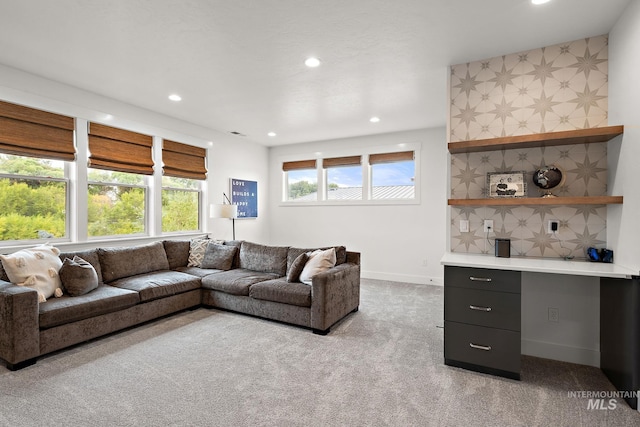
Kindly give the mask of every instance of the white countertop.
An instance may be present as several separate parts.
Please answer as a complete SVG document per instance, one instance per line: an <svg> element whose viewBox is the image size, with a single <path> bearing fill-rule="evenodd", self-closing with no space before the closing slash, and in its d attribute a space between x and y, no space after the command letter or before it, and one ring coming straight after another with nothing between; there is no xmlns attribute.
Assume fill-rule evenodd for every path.
<svg viewBox="0 0 640 427"><path fill-rule="evenodd" d="M610 264L597 262L577 261L558 259L527 258L521 257L502 258L489 255L458 253L445 253L441 260L442 265L508 270L586 276L606 277L615 278L629 278L640 275L640 271L630 269L614 264Z"/></svg>

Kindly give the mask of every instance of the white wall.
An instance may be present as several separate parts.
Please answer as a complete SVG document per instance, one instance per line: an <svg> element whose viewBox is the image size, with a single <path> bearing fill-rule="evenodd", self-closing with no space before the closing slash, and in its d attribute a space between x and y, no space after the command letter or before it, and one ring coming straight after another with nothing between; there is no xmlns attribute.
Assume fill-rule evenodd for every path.
<svg viewBox="0 0 640 427"><path fill-rule="evenodd" d="M418 283L442 283L443 269L439 262L446 249L447 148L444 128L437 128L283 146L270 148L269 160L270 184L269 190L270 228L270 240L272 244L292 245L306 247L340 244L345 245L346 249L361 252L362 277ZM377 205L285 206L281 205L282 191L282 160L317 158L316 152L322 152L322 157L346 155L350 149L352 154L358 154L358 150L372 147L395 146L402 144L420 143L420 204Z"/></svg>
<svg viewBox="0 0 640 427"><path fill-rule="evenodd" d="M241 138L195 125L76 88L49 80L8 67L0 65L0 100L79 118L79 122L92 121L181 142L208 148L208 177L204 194L204 231L221 238L231 239L232 226L229 220L213 219L208 218L210 203L221 203L223 190L229 194L229 178L238 178L259 181L259 218L255 220L236 221L236 238L258 241L268 241L268 215L266 195L260 193L267 190L268 174L268 151L266 147L247 141ZM62 244L67 250L96 246L95 242L68 245ZM110 240L109 245L130 244L131 240L126 241ZM159 236L134 240L138 241L157 240Z"/></svg>
<svg viewBox="0 0 640 427"><path fill-rule="evenodd" d="M607 216L608 220L607 226L608 246L613 249L616 263L640 272L640 222L637 217L640 210L640 190L638 168L640 160L640 81L638 74L640 66L640 2L632 1L609 34L609 123L625 125L624 135L609 144L608 158L609 164L609 194L621 194L625 197L623 205L609 207Z"/></svg>

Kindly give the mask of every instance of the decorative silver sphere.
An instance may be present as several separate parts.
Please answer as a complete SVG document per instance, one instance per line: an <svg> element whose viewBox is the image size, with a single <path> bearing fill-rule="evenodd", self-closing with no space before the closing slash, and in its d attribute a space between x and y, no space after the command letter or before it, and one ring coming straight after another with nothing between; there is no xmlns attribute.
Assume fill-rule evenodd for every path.
<svg viewBox="0 0 640 427"><path fill-rule="evenodd" d="M562 171L559 167L552 165L548 166L544 166L533 173L533 183L540 188L545 191L542 197L557 197L551 193L551 189L552 189L562 184L564 180L564 175Z"/></svg>

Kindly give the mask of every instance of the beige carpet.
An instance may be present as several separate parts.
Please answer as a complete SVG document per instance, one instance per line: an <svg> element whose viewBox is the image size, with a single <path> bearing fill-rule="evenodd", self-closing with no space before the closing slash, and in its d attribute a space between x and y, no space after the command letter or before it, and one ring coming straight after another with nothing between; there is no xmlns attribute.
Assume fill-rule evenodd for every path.
<svg viewBox="0 0 640 427"><path fill-rule="evenodd" d="M207 309L188 311L41 358L35 365L13 373L0 366L0 426L426 426L625 426L640 425L640 414L621 402L612 410L587 409L588 400L568 396L568 391L614 389L599 369L523 356L522 381L515 381L443 366L443 313L443 288L363 279L361 309L341 323L327 336L312 335L311 331L243 315Z"/></svg>

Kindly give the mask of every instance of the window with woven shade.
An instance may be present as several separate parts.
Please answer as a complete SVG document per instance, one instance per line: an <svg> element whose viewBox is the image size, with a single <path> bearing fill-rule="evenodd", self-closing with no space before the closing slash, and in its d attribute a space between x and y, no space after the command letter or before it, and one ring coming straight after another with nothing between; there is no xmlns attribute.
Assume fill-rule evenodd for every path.
<svg viewBox="0 0 640 427"><path fill-rule="evenodd" d="M362 163L362 156L358 155L356 156L336 157L323 159L323 167L325 170L325 178L326 200L362 200L363 196Z"/></svg>
<svg viewBox="0 0 640 427"><path fill-rule="evenodd" d="M21 242L45 239L60 239L68 236L69 222L68 210L69 198L67 169L65 162L75 161L76 152L74 142L75 120L71 117L0 101L0 225L0 242Z"/></svg>
<svg viewBox="0 0 640 427"><path fill-rule="evenodd" d="M283 162L282 169L285 175L286 191L285 200L296 202L318 201L317 184L317 163L315 159L310 160L304 160Z"/></svg>
<svg viewBox="0 0 640 427"><path fill-rule="evenodd" d="M202 200L201 182L206 179L206 149L197 147L182 143L164 139L162 151L163 167L162 190L162 233L171 233L201 230L199 221L201 212Z"/></svg>
<svg viewBox="0 0 640 427"><path fill-rule="evenodd" d="M152 136L90 122L88 135L89 149L88 192L88 225L87 233L90 238L109 236L134 235L145 235L147 228L147 200L148 186L145 176L154 174L152 153L153 141Z"/></svg>
<svg viewBox="0 0 640 427"><path fill-rule="evenodd" d="M372 200L390 199L415 199L415 151L404 151L402 152L393 152L373 154L369 154L369 162L371 173L371 194L370 196Z"/></svg>

